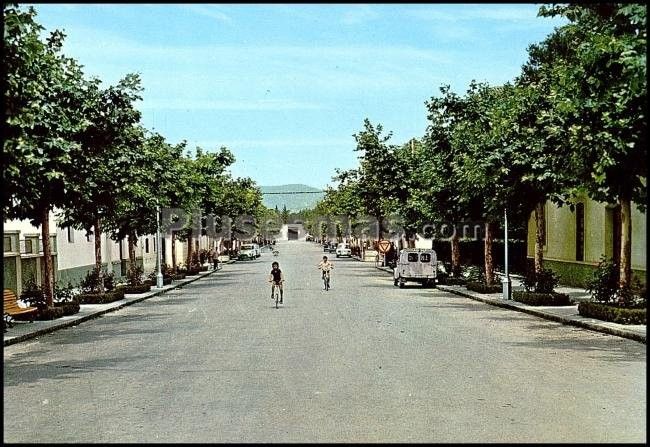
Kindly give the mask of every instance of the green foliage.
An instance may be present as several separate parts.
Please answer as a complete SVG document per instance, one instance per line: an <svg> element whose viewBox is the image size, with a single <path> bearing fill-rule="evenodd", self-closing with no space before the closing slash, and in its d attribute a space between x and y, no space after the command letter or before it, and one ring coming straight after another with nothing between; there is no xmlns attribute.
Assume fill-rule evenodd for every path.
<svg viewBox="0 0 650 447"><path fill-rule="evenodd" d="M545 292L513 291L512 296L513 300L534 306L557 306L572 305L570 297L566 294L551 292Z"/></svg>
<svg viewBox="0 0 650 447"><path fill-rule="evenodd" d="M602 257L597 267L594 271L591 277L587 282L587 289L594 301L602 303L609 303L614 301L618 287L618 266L606 258Z"/></svg>
<svg viewBox="0 0 650 447"><path fill-rule="evenodd" d="M132 264L129 268L127 272L127 284L130 286L139 286L143 284L143 268L136 264Z"/></svg>
<svg viewBox="0 0 650 447"><path fill-rule="evenodd" d="M621 324L647 324L647 308L635 308L631 309L601 302L580 302L578 305L578 312L581 316L603 320Z"/></svg>
<svg viewBox="0 0 650 447"><path fill-rule="evenodd" d="M489 286L482 282L477 282L468 280L465 285L467 289L473 291L481 293L498 293L502 291L502 286L499 284L494 284Z"/></svg>
<svg viewBox="0 0 650 447"><path fill-rule="evenodd" d="M69 303L75 301L78 294L78 292L72 283L68 282L67 285L63 286L58 282L54 285L54 301L60 303Z"/></svg>
<svg viewBox="0 0 650 447"><path fill-rule="evenodd" d="M522 282L522 284L527 292L532 292L544 294L548 294L552 293L559 283L560 280L559 276L549 269L542 269L542 271L538 273L535 272L534 268L529 268Z"/></svg>

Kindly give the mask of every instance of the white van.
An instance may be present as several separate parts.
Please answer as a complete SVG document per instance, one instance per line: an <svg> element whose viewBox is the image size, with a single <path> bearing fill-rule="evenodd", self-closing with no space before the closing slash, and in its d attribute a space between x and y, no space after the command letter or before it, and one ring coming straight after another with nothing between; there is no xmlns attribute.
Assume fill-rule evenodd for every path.
<svg viewBox="0 0 650 447"><path fill-rule="evenodd" d="M243 260L251 260L255 259L260 256L260 252L258 244L243 244L240 248L238 259Z"/></svg>
<svg viewBox="0 0 650 447"><path fill-rule="evenodd" d="M416 282L420 283L424 286L434 285L435 283L437 268L437 259L435 251L431 249L403 249L400 252L397 264L394 269L394 285L402 288L406 282Z"/></svg>

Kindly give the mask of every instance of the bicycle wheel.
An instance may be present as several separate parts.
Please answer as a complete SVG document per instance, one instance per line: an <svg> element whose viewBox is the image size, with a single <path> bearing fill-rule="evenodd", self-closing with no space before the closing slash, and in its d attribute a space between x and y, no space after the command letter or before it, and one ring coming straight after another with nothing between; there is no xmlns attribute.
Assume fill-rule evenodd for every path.
<svg viewBox="0 0 650 447"><path fill-rule="evenodd" d="M277 285L275 288L275 308L278 309L279 295L279 288Z"/></svg>

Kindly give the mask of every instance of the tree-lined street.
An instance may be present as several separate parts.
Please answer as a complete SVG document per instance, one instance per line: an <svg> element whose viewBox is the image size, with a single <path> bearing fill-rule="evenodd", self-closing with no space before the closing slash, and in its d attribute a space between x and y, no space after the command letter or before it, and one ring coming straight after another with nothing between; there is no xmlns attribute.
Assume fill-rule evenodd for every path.
<svg viewBox="0 0 650 447"><path fill-rule="evenodd" d="M641 343L566 326L491 306L437 290L415 286L397 289L388 275L354 259L333 259L332 290L324 292L316 266L323 254L320 246L303 242L279 243L279 258L266 253L256 261L234 263L204 279L80 325L4 348L4 442L391 442L645 442L646 349ZM272 261L277 259L286 276L284 306L274 309L266 280Z"/></svg>

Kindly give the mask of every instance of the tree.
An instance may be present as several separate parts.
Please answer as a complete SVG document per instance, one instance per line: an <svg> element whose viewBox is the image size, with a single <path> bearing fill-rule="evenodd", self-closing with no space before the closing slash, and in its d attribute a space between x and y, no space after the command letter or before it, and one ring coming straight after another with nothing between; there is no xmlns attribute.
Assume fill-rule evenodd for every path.
<svg viewBox="0 0 650 447"><path fill-rule="evenodd" d="M646 57L647 50L646 5L606 3L601 4L579 4L544 6L540 8L540 16L565 16L571 23L558 29L534 50L552 55L548 63L553 74L552 85L555 110L561 117L564 124L555 126L553 130L564 135L573 156L567 161L593 200L619 204L621 211L621 241L619 286L624 289L631 284L631 205L632 201L644 213L647 196L647 92Z"/></svg>
<svg viewBox="0 0 650 447"><path fill-rule="evenodd" d="M142 98L138 95L141 90L139 76L131 74L120 80L118 84L103 90L99 88L99 79L94 79L88 92L88 106L85 110L88 125L75 137L86 153L94 155L78 162L74 171L65 179L73 198L62 211L61 225L74 227L94 234L96 269L98 273L100 291L103 291L101 248L102 223L116 211L116 200L128 177L122 173L132 168L134 161L134 151L140 143L138 125L141 113L135 109L135 101Z"/></svg>
<svg viewBox="0 0 650 447"><path fill-rule="evenodd" d="M396 167L395 148L387 144L392 134L382 135L383 129L382 125L373 126L367 118L364 121L364 129L353 135L357 143L355 150L359 152L360 167L356 170L352 170L346 175L355 175L357 179L358 191L366 212L377 220L377 235L380 240L384 233L383 218L390 213L389 202L397 196L397 185L394 179L399 175Z"/></svg>
<svg viewBox="0 0 650 447"><path fill-rule="evenodd" d="M4 54L3 63L6 69L5 113L6 121L3 126L5 162L4 177L5 198L2 203L5 219L29 219L32 225L41 227L43 241L44 263L43 289L48 307L53 303L53 270L49 229L49 214L54 208L62 208L70 203L70 192L65 180L89 154L73 138L88 125L84 115L87 105L88 82L84 79L82 70L75 60L64 56L61 51L65 35L59 30L52 31L43 43L38 35L44 28L35 21L36 12L31 6L26 12L13 5L4 5Z"/></svg>

